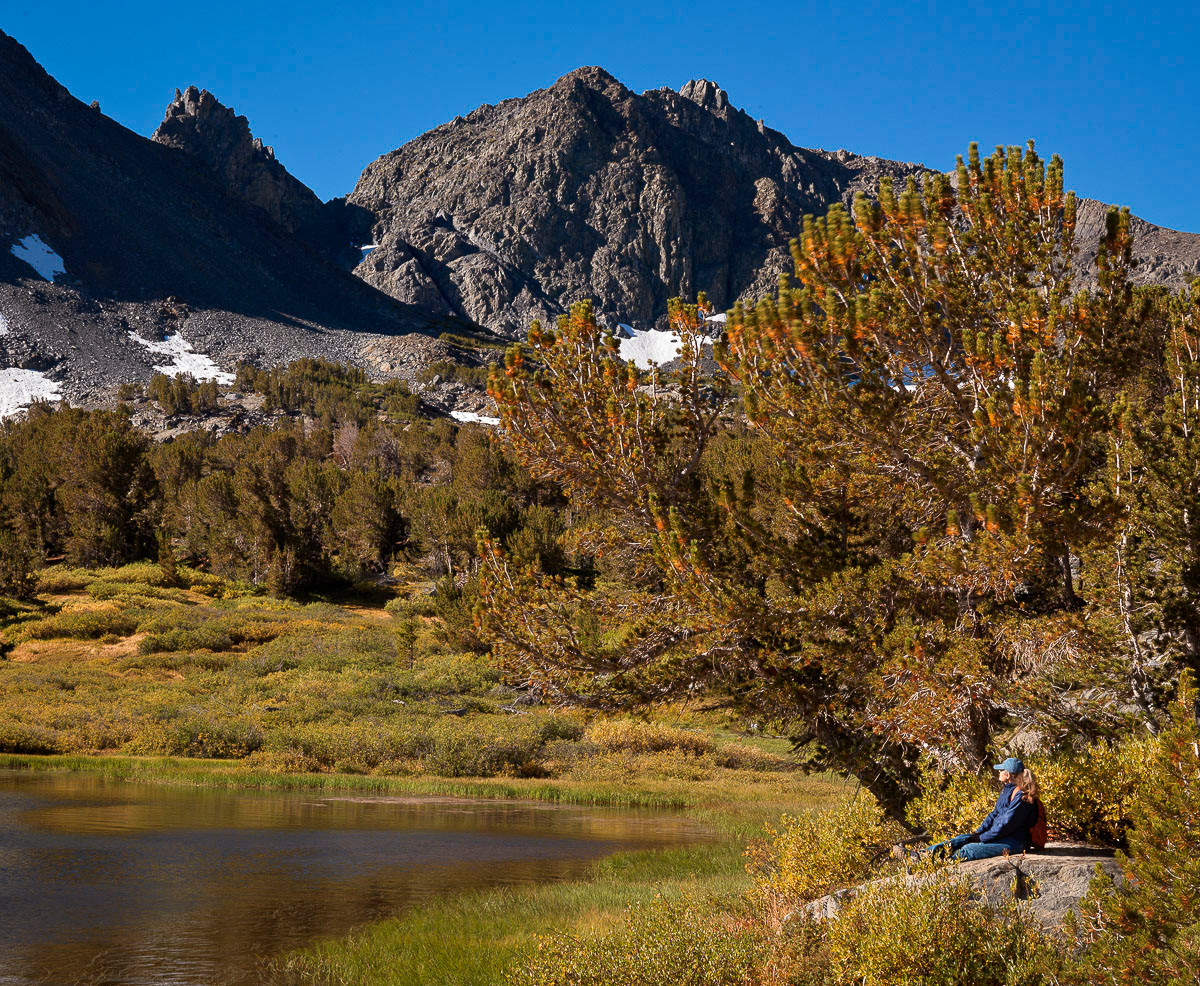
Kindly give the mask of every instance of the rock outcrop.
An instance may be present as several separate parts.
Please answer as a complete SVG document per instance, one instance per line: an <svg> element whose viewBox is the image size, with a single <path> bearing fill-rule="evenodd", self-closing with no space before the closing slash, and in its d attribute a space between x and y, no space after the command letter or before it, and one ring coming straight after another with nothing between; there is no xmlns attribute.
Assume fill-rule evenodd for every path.
<svg viewBox="0 0 1200 986"><path fill-rule="evenodd" d="M732 106L726 93L710 81L691 81L680 92L664 89L635 94L599 67L575 70L547 89L479 109L427 133L367 166L349 201L375 214L375 249L356 273L399 299L462 315L509 335L521 335L532 318L552 316L579 298L593 298L602 317L646 327L664 315L668 297L705 290L718 307L769 289L790 263L786 244L798 231L804 214L824 212L834 201L848 201L858 189L876 188L880 177L921 174L921 166L794 147L784 136Z"/></svg>
<svg viewBox="0 0 1200 986"><path fill-rule="evenodd" d="M419 137L367 166L349 200L374 214L376 248L358 268L358 275L399 299L464 316L512 336L521 336L531 319L552 316L580 298L593 298L600 318L646 328L664 316L668 297L706 291L718 308L771 291L780 272L792 269L787 244L800 230L805 213L822 214L835 202L849 203L858 190L874 192L885 175L899 182L928 172L922 165L796 147L782 134L733 106L727 93L709 80L690 81L678 93L666 88L636 94L599 67L575 70L545 90L478 109ZM1141 260L1134 280L1179 286L1200 270L1200 236L1166 230L1138 220L1136 253ZM1106 206L1085 200L1081 207L1078 240L1085 269L1103 228Z"/></svg>
<svg viewBox="0 0 1200 986"><path fill-rule="evenodd" d="M344 199L322 202L314 192L288 172L276 158L272 147L253 137L248 120L220 102L212 93L192 86L176 93L152 139L189 155L229 191L262 210L278 224L343 266L352 267L361 261L360 238L370 232L366 214L347 205Z"/></svg>
<svg viewBox="0 0 1200 986"><path fill-rule="evenodd" d="M1120 885L1125 878L1111 852L1070 845L1051 845L1047 849L1019 855L948 864L976 890L980 900L997 907L1016 899L1049 931L1061 926L1068 912L1077 911L1080 900L1085 896L1098 868ZM900 882L915 888L935 878L931 873L921 872L905 876L889 877L820 898L806 907L806 914L819 920L826 920L835 916L843 904L867 887Z"/></svg>

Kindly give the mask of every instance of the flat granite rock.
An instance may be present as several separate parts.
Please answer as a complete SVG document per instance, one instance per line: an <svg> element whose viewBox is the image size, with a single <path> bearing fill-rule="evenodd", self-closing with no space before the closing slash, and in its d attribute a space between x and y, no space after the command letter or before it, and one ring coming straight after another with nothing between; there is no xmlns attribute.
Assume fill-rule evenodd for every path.
<svg viewBox="0 0 1200 986"><path fill-rule="evenodd" d="M1014 899L1023 902L1029 912L1048 930L1059 928L1069 911L1076 911L1098 869L1110 877L1119 885L1124 882L1123 874L1111 851L1078 845L1051 844L1044 849L1011 856L950 864L955 872L965 877L977 891L981 899L997 907ZM889 877L837 892L818 899L805 907L807 915L820 921L834 917L844 902L850 900L866 887L890 884L902 880L910 887L921 887L934 877L930 873L923 872L909 875Z"/></svg>

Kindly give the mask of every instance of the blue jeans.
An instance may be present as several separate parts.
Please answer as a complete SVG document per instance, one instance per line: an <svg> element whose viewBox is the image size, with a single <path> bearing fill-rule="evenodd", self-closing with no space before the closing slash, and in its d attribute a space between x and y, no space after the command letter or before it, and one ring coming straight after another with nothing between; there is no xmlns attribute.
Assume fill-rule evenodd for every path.
<svg viewBox="0 0 1200 986"><path fill-rule="evenodd" d="M932 859L938 859L949 855L951 859L966 861L990 858L1003 855L1006 851L1015 854L1024 851L1025 846L1013 840L985 843L974 841L975 836L963 834L930 847Z"/></svg>

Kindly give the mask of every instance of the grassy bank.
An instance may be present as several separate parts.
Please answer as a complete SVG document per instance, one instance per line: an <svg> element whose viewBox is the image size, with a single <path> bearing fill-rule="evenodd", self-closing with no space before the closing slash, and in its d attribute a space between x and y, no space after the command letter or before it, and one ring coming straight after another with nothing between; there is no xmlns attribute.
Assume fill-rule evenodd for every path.
<svg viewBox="0 0 1200 986"><path fill-rule="evenodd" d="M744 846L782 813L827 806L847 796L842 779L775 771L761 776L731 771L716 779L689 781L644 775L617 786L566 779L398 777L328 773L290 774L255 770L239 762L159 757L56 755L0 755L0 769L43 771L82 771L119 781L241 789L318 791L328 793L528 799L566 804L681 809L712 828L713 843L621 853L593 863L586 878L568 883L478 891L438 900L275 960L263 981L294 986L396 986L497 984L540 935L559 933L588 935L619 926L630 909L658 897L696 900L729 916L744 911L750 879L745 870Z"/></svg>
<svg viewBox="0 0 1200 986"><path fill-rule="evenodd" d="M731 816L714 816L724 838L716 844L617 854L595 864L586 880L538 887L497 889L445 899L361 929L343 938L322 942L277 960L272 970L278 981L296 986L495 986L541 934L594 934L619 925L629 909L657 897L702 899L732 915L745 907L745 893L751 881L744 868L743 842L749 822L756 826L772 816L760 809Z"/></svg>
<svg viewBox="0 0 1200 986"><path fill-rule="evenodd" d="M565 804L685 810L720 835L714 844L621 854L596 864L587 879L567 884L480 892L439 901L282 959L272 975L291 983L492 984L540 932L593 931L618 923L629 907L658 895L695 895L736 911L747 883L742 846L782 813L828 804L846 795L840 778L806 776L795 769L786 740L752 731L730 714L686 705L646 709L643 718L613 717L547 708L505 682L486 657L462 648L429 605L426 586L414 585L383 598L278 600L191 570L167 576L154 564L95 571L48 569L35 602L0 604L0 769L85 772L118 781L185 786L423 797L522 799Z"/></svg>

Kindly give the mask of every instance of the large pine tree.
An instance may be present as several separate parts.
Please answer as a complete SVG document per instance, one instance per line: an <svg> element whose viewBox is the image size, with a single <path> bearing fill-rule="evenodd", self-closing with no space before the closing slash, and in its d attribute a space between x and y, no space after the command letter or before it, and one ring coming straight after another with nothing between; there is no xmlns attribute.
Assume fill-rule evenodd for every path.
<svg viewBox="0 0 1200 986"><path fill-rule="evenodd" d="M589 587L520 573L495 553L484 589L499 650L526 674L580 698L685 694L713 684L787 723L814 763L856 773L894 811L915 789L914 763L923 752L953 769L987 771L996 728L1030 725L1050 734L1109 729L1120 716L1111 698L1129 688L1112 625L1089 620L1083 558L1112 535L1117 513L1093 483L1137 337L1128 213L1110 213L1089 288L1073 281L1076 206L1058 159L1043 161L1031 146L960 159L953 177L933 173L897 192L885 181L878 196L806 221L793 250L795 273L773 297L729 311L726 335L713 347L720 373L704 373L701 306L673 305L670 315L684 342L681 372L646 377L617 361L615 344L581 305L551 333L536 327L491 383L506 438L535 476L561 482L576 506L597 519L581 542L623 576ZM1103 675L1105 690L1083 691Z"/></svg>

